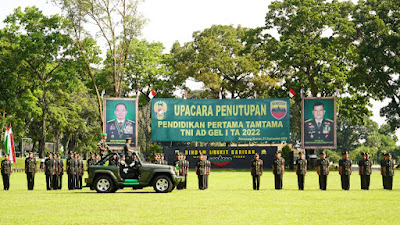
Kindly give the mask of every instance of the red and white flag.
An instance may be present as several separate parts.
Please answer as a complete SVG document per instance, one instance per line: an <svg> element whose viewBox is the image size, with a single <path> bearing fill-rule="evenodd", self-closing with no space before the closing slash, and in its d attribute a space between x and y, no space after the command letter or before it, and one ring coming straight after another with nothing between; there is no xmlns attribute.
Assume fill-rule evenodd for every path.
<svg viewBox="0 0 400 225"><path fill-rule="evenodd" d="M4 140L5 151L9 156L10 159L12 163L14 163L16 162L15 155L14 141L13 136L11 125L11 123L7 129L6 128Z"/></svg>
<svg viewBox="0 0 400 225"><path fill-rule="evenodd" d="M187 92L185 88L184 93L184 99L187 99Z"/></svg>
<svg viewBox="0 0 400 225"><path fill-rule="evenodd" d="M289 97L292 98L296 95L296 93L291 87L289 90Z"/></svg>
<svg viewBox="0 0 400 225"><path fill-rule="evenodd" d="M219 93L219 99L222 99L222 88L220 88Z"/></svg>
<svg viewBox="0 0 400 225"><path fill-rule="evenodd" d="M101 94L101 99L103 99L105 92L105 88L103 87Z"/></svg>
<svg viewBox="0 0 400 225"><path fill-rule="evenodd" d="M156 92L152 89L151 89L148 97L151 99L152 99L156 96Z"/></svg>
<svg viewBox="0 0 400 225"><path fill-rule="evenodd" d="M340 94L339 89L337 84L336 87L336 94L335 92L337 98L338 97L339 97Z"/></svg>

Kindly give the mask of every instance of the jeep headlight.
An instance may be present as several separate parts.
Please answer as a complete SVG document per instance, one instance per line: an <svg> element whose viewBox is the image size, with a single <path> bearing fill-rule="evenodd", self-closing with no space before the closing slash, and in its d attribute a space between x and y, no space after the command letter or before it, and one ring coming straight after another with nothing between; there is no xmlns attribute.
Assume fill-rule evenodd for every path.
<svg viewBox="0 0 400 225"><path fill-rule="evenodd" d="M172 167L170 171L171 175L176 175L177 173L176 168Z"/></svg>

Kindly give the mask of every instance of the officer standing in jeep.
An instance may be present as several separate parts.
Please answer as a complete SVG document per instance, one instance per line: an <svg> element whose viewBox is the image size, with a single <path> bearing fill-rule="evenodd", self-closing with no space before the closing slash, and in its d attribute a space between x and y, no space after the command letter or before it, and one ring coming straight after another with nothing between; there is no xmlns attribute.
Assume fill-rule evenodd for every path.
<svg viewBox="0 0 400 225"><path fill-rule="evenodd" d="M296 174L298 178L298 189L300 190L304 190L304 185L305 177L307 170L307 160L304 159L304 155L303 152L300 151L298 154L299 154L299 159L296 160Z"/></svg>
<svg viewBox="0 0 400 225"><path fill-rule="evenodd" d="M97 146L99 147L100 151L100 157L103 158L106 153L106 152L110 150L109 147L106 142L107 138L107 133L102 133L102 139L98 142Z"/></svg>
<svg viewBox="0 0 400 225"><path fill-rule="evenodd" d="M272 169L275 179L275 189L280 190L278 189L282 189L282 177L283 179L285 161L282 157L281 159L281 152L279 151L278 150L275 154L275 158L273 161L272 165Z"/></svg>
<svg viewBox="0 0 400 225"><path fill-rule="evenodd" d="M33 153L31 152L29 152L29 156L26 158L25 163L25 172L27 176L28 191L29 190L33 190L34 188L34 180L35 174L37 171L37 167L36 160L33 156Z"/></svg>
<svg viewBox="0 0 400 225"><path fill-rule="evenodd" d="M343 159L339 160L339 173L341 176L341 181L342 189L345 190L349 190L350 188L350 176L352 172L352 162L349 158L348 160L348 153L349 152L345 151L343 152L342 153L342 158Z"/></svg>
<svg viewBox="0 0 400 225"><path fill-rule="evenodd" d="M254 155L254 159L251 162L250 171L252 176L253 186L253 190L259 190L260 184L260 179L262 175L263 169L263 162L260 158L259 160L259 156L257 153Z"/></svg>

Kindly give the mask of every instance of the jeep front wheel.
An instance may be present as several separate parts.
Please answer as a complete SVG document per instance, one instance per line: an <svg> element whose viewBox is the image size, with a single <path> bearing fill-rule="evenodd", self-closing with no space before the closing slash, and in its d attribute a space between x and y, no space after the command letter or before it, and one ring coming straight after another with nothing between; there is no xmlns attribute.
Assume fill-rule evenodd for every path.
<svg viewBox="0 0 400 225"><path fill-rule="evenodd" d="M94 183L96 191L100 193L109 193L114 192L114 185L112 179L108 176L99 176Z"/></svg>
<svg viewBox="0 0 400 225"><path fill-rule="evenodd" d="M171 191L173 185L169 177L165 176L158 176L154 181L153 186L154 190L158 193L166 193Z"/></svg>

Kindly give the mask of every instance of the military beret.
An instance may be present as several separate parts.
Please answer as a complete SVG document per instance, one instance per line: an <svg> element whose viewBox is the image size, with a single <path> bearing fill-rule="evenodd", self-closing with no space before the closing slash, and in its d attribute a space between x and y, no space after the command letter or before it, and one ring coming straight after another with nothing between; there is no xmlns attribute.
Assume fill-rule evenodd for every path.
<svg viewBox="0 0 400 225"><path fill-rule="evenodd" d="M369 156L369 153L367 152L366 151L365 156Z"/></svg>
<svg viewBox="0 0 400 225"><path fill-rule="evenodd" d="M127 140L131 140L131 138L129 137L127 138L125 139Z"/></svg>
<svg viewBox="0 0 400 225"><path fill-rule="evenodd" d="M125 155L124 154L120 154L120 157L124 157Z"/></svg>
<svg viewBox="0 0 400 225"><path fill-rule="evenodd" d="M391 153L387 153L387 156L391 156Z"/></svg>
<svg viewBox="0 0 400 225"><path fill-rule="evenodd" d="M105 136L107 136L107 133L102 133L103 138Z"/></svg>
<svg viewBox="0 0 400 225"><path fill-rule="evenodd" d="M382 152L382 155L385 156L388 154L386 152Z"/></svg>
<svg viewBox="0 0 400 225"><path fill-rule="evenodd" d="M281 154L281 151L279 149L278 152L277 150L275 154Z"/></svg>
<svg viewBox="0 0 400 225"><path fill-rule="evenodd" d="M346 151L342 151L342 155L347 155L349 153Z"/></svg>
<svg viewBox="0 0 400 225"><path fill-rule="evenodd" d="M321 151L320 154L321 155L327 154L324 152L326 151Z"/></svg>
<svg viewBox="0 0 400 225"><path fill-rule="evenodd" d="M299 151L298 154L301 155L304 153L301 151Z"/></svg>
<svg viewBox="0 0 400 225"><path fill-rule="evenodd" d="M363 152L359 153L363 156L367 154Z"/></svg>
<svg viewBox="0 0 400 225"><path fill-rule="evenodd" d="M259 156L258 153L255 153L254 156Z"/></svg>

